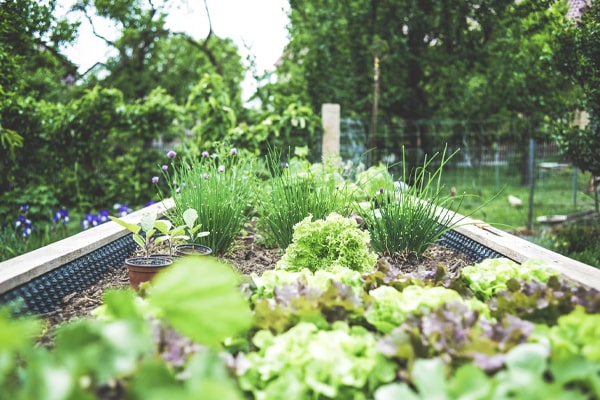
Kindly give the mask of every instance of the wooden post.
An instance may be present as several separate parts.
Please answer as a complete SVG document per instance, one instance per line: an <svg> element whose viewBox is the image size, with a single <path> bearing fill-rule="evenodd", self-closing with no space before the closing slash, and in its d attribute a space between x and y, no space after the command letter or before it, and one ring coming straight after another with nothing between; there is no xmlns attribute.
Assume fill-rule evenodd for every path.
<svg viewBox="0 0 600 400"><path fill-rule="evenodd" d="M322 157L324 161L327 158L334 158L339 157L340 153L340 104L322 104L322 111L323 136L322 149Z"/></svg>
<svg viewBox="0 0 600 400"><path fill-rule="evenodd" d="M374 57L374 66L373 101L371 119L371 123L369 135L369 144L370 148L368 159L369 157L369 165L374 165L378 161L377 150L378 152L377 139L378 106L379 88L379 65L380 59L376 54Z"/></svg>

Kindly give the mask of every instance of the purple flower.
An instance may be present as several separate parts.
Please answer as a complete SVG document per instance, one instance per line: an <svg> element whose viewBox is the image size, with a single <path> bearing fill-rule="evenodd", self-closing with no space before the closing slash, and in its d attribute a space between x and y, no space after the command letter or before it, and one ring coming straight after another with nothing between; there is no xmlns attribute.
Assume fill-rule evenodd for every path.
<svg viewBox="0 0 600 400"><path fill-rule="evenodd" d="M26 238L31 234L33 230L33 226L31 220L28 219L24 216L22 215L17 218L16 224L15 222L15 227L20 228L21 228L22 234L23 237Z"/></svg>
<svg viewBox="0 0 600 400"><path fill-rule="evenodd" d="M221 164L218 168L218 172L223 173L225 171L225 167L222 165Z"/></svg>
<svg viewBox="0 0 600 400"><path fill-rule="evenodd" d="M93 226L95 226L101 223L103 223L109 221L109 216L110 214L108 210L106 209L102 209L99 214L96 225ZM120 214L120 216L123 216L127 214L125 214Z"/></svg>
<svg viewBox="0 0 600 400"><path fill-rule="evenodd" d="M82 228L85 230L91 227L94 227L100 224L99 216L94 214L88 213L82 222ZM108 210L104 210L102 211L106 211Z"/></svg>
<svg viewBox="0 0 600 400"><path fill-rule="evenodd" d="M233 156L237 155L237 150L236 148L232 148L230 152L231 155Z"/></svg>
<svg viewBox="0 0 600 400"><path fill-rule="evenodd" d="M20 212L23 213L27 212L29 208L29 205L25 204L22 204L20 207Z"/></svg>
<svg viewBox="0 0 600 400"><path fill-rule="evenodd" d="M168 167L167 165L162 165L162 167L161 167L163 171L165 171L169 168Z"/></svg>
<svg viewBox="0 0 600 400"><path fill-rule="evenodd" d="M157 184L159 181L159 177L157 176L153 176L152 178L152 182L153 184Z"/></svg>
<svg viewBox="0 0 600 400"><path fill-rule="evenodd" d="M127 205L128 204L124 204L122 205L117 203L112 207L116 210L119 215L119 217L122 217L126 215L132 211ZM108 214L106 216L108 219ZM101 214L102 216L102 212L101 210Z"/></svg>
<svg viewBox="0 0 600 400"><path fill-rule="evenodd" d="M379 189L379 193L382 194L384 193L384 188L383 187Z"/></svg>
<svg viewBox="0 0 600 400"><path fill-rule="evenodd" d="M69 217L69 213L67 209L63 207L54 214L53 218L53 222L55 223L62 222L66 224L70 221Z"/></svg>
<svg viewBox="0 0 600 400"><path fill-rule="evenodd" d="M209 157L209 153L206 151L204 151L201 153L202 157L206 158Z"/></svg>
<svg viewBox="0 0 600 400"><path fill-rule="evenodd" d="M175 158L177 154L176 153L176 152L172 150L167 153L167 157L171 159Z"/></svg>

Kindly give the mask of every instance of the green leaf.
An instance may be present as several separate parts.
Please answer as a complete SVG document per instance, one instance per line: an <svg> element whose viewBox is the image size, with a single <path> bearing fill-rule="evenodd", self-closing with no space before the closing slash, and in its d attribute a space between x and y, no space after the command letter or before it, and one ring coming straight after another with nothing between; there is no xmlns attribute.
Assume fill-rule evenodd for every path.
<svg viewBox="0 0 600 400"><path fill-rule="evenodd" d="M140 224L142 230L145 232L150 232L154 228L156 221L156 214L146 213L141 217Z"/></svg>
<svg viewBox="0 0 600 400"><path fill-rule="evenodd" d="M162 311L165 318L174 328L194 341L205 344L215 346L228 337L244 332L251 324L251 312L249 306L237 287L238 276L231 266L210 257L196 257L190 256L176 262L169 268L162 271L156 276L153 287L148 297L149 302Z"/></svg>
<svg viewBox="0 0 600 400"><path fill-rule="evenodd" d="M444 400L449 399L447 392L447 384L445 367L444 362L437 358L435 359L419 359L415 361L412 373L413 381L423 399L434 400Z"/></svg>
<svg viewBox="0 0 600 400"><path fill-rule="evenodd" d="M475 400L489 398L492 384L490 379L482 369L473 364L469 363L463 365L456 370L454 377L450 382L449 393L453 398L464 400Z"/></svg>
<svg viewBox="0 0 600 400"><path fill-rule="evenodd" d="M154 225L154 227L160 231L161 233L166 235L172 227L172 223L170 221L166 220L157 220Z"/></svg>
<svg viewBox="0 0 600 400"><path fill-rule="evenodd" d="M391 384L383 385L376 390L374 394L374 400L396 400L400 399L405 400L419 400L424 399L416 394L410 389L406 383L393 383Z"/></svg>
<svg viewBox="0 0 600 400"><path fill-rule="evenodd" d="M196 210L192 208L189 208L183 212L183 219L186 225L191 229L193 228L198 217L198 214Z"/></svg>
<svg viewBox="0 0 600 400"><path fill-rule="evenodd" d="M121 219L111 216L109 216L110 219L115 222L124 227L134 234L138 234L140 232L141 228L138 224L129 223Z"/></svg>

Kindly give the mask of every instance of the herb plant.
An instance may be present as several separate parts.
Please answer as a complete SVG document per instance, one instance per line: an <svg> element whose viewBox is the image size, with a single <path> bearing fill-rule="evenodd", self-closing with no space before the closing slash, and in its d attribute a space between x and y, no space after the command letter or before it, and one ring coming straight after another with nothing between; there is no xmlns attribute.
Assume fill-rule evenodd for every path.
<svg viewBox="0 0 600 400"><path fill-rule="evenodd" d="M282 164L280 153L272 149L267 156L267 162L271 175L267 185L268 194L262 198L260 224L268 241L272 242L277 245L280 249L285 250L292 241L294 226L310 214L316 219L323 219L333 212L346 216L350 215L350 206L352 202L352 196L347 180L340 172L334 160L326 160L321 164L311 164L303 162L301 158L295 157Z"/></svg>
<svg viewBox="0 0 600 400"><path fill-rule="evenodd" d="M438 154L424 161L423 166L419 168L410 176L407 170L403 149L403 172L402 181L397 185L399 189L391 192L382 187L376 195L368 204L358 208L358 212L365 222L371 236L371 241L373 248L378 254L391 256L398 255L407 256L411 254L420 256L445 233L457 226L461 220L456 215L460 207L454 207L455 212L441 207L453 198L443 196L443 187L441 183L442 170L453 154L447 157L444 150L438 165L432 173L428 170L433 167ZM409 187L405 182L413 182Z"/></svg>
<svg viewBox="0 0 600 400"><path fill-rule="evenodd" d="M198 216L196 224L209 231L210 235L201 236L195 235L198 243L209 247L217 254L225 254L231 247L235 238L240 234L249 217L252 201L252 196L256 183L252 162L235 149L224 151L224 147L218 146L218 152L211 155L206 151L199 157L188 157L163 170L168 186L168 194L174 201L175 207L168 212L168 218L177 225L187 225L183 215L190 207L196 210ZM161 197L167 197L161 192Z"/></svg>

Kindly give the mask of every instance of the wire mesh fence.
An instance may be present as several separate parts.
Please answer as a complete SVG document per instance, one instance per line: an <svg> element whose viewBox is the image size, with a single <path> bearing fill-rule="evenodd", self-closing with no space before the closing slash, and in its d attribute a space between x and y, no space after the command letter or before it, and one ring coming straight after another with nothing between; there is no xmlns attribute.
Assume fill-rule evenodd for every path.
<svg viewBox="0 0 600 400"><path fill-rule="evenodd" d="M447 156L453 154L443 169L443 182L455 192L473 194L482 198L480 204L495 196L501 197L505 207L514 207L517 199L522 210L522 220L510 223L530 226L533 219L550 214L567 214L595 207L594 191L590 184L590 175L577 170L561 153L559 145L550 139L529 140L531 129L524 120L493 120L473 121L439 120L399 121L387 124L379 124L376 138L369 134L367 126L354 119L342 119L341 124L340 151L343 159L363 163L367 166L380 163L387 165L395 177L403 176L403 166L412 170L423 165L424 159L445 151ZM441 161L441 155L431 165L434 169ZM531 206L530 216L525 211ZM484 213L481 218L490 217Z"/></svg>

